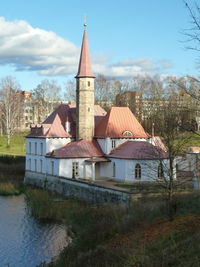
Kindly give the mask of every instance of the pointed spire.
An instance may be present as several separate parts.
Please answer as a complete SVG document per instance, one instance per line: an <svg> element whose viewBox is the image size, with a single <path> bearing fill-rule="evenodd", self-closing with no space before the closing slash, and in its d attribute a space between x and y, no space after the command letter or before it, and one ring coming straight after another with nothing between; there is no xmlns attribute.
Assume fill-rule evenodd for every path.
<svg viewBox="0 0 200 267"><path fill-rule="evenodd" d="M83 77L94 77L93 72L92 74L91 61L89 51L88 41L86 27L88 25L84 24L84 31L82 45L80 58L79 63L78 74L77 72L76 78Z"/></svg>

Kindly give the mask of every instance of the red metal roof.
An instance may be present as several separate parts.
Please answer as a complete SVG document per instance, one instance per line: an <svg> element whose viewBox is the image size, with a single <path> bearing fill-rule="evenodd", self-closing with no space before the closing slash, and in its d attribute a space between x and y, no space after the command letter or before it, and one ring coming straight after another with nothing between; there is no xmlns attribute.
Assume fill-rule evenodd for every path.
<svg viewBox="0 0 200 267"><path fill-rule="evenodd" d="M76 78L81 77L94 77L93 72L92 74L91 61L89 51L88 40L87 36L87 32L85 28L84 31L82 45L80 58L78 72L76 76Z"/></svg>
<svg viewBox="0 0 200 267"><path fill-rule="evenodd" d="M31 127L31 133L26 137L42 137L46 138L51 137L56 137L60 138L69 137L75 137L76 131L76 106L72 105L61 104L40 126ZM95 126L106 114L105 110L100 107L99 105L95 105L94 108L94 112ZM70 131L66 133L66 121L70 122Z"/></svg>
<svg viewBox="0 0 200 267"><path fill-rule="evenodd" d="M51 153L47 154L48 157L63 158L85 158L100 157L104 157L104 155L97 141L93 140L92 141L86 140L79 140L81 141L77 141L71 142L61 148L55 150Z"/></svg>
<svg viewBox="0 0 200 267"><path fill-rule="evenodd" d="M127 141L115 149L111 151L111 153L107 156L110 158L133 159L161 159L168 158L168 154L159 147L153 145L146 141Z"/></svg>
<svg viewBox="0 0 200 267"><path fill-rule="evenodd" d="M107 114L100 122L97 126L95 130L95 137L104 138L108 137L115 138L147 138L149 137L141 125L128 107L112 107L110 111ZM132 132L132 136L125 136L122 134L126 131Z"/></svg>

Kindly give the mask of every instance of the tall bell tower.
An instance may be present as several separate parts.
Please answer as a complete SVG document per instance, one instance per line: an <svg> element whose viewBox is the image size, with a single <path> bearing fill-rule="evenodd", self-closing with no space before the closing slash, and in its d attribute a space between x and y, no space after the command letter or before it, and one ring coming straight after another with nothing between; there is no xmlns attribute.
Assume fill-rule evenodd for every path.
<svg viewBox="0 0 200 267"><path fill-rule="evenodd" d="M86 24L84 24L84 30L82 44L80 59L79 64L78 72L75 78L76 78L76 140L84 139L85 140L92 140L94 135L94 80L95 78L92 72L90 55L89 52L88 39L87 37Z"/></svg>

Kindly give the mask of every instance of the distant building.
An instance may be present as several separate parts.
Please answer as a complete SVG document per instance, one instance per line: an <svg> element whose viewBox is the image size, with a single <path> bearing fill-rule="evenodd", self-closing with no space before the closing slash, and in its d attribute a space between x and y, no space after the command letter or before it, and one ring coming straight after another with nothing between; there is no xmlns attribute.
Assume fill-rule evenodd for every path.
<svg viewBox="0 0 200 267"><path fill-rule="evenodd" d="M164 109L165 105L169 103L169 99L165 98L155 99L156 98L147 97L143 96L141 92L133 91L126 91L116 96L116 106L125 106L129 107L139 120L144 121L153 117L158 111ZM182 113L181 119L182 123L186 123L186 121L192 122L195 130L200 130L200 111L198 102L188 94L181 91L179 95L175 95L173 99L174 105L177 109L181 111Z"/></svg>
<svg viewBox="0 0 200 267"><path fill-rule="evenodd" d="M20 99L21 107L21 111L19 119L16 123L16 127L15 125L16 130L20 131L29 130L31 125L34 124L39 124L50 114L62 103L66 102L68 101L60 101L56 100L54 101L46 99L41 104L41 101L37 99L33 99L32 92L27 91L23 91L19 90L21 91L17 91L16 96L21 98Z"/></svg>

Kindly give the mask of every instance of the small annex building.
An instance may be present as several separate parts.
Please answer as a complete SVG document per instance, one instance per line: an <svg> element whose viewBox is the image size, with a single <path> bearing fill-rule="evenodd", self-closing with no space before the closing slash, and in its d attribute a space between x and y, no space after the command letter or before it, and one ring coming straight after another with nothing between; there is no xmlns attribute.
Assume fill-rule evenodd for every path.
<svg viewBox="0 0 200 267"><path fill-rule="evenodd" d="M76 93L76 106L67 104L62 104L40 125L32 125L30 133L26 138L26 176L42 176L51 175L55 177L60 177L72 179L84 179L94 181L98 179L112 179L117 181L126 182L151 181L159 179L167 175L166 170L163 166L168 166L168 155L162 142L159 137L150 136L145 130L128 107L113 107L107 112L98 105L94 105L94 76L92 72L92 68L89 51L86 25L84 25L84 31L80 58L78 72L75 78L77 86Z"/></svg>

